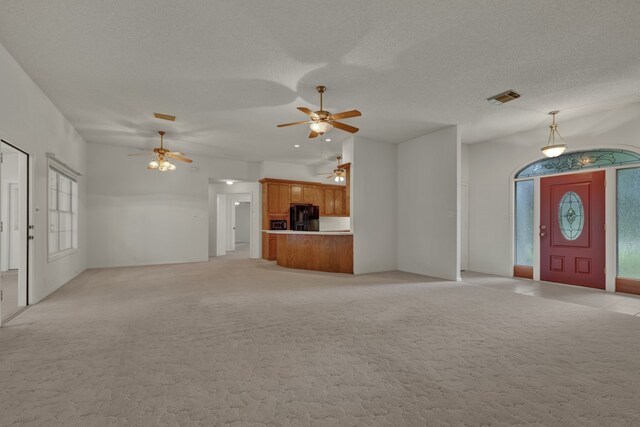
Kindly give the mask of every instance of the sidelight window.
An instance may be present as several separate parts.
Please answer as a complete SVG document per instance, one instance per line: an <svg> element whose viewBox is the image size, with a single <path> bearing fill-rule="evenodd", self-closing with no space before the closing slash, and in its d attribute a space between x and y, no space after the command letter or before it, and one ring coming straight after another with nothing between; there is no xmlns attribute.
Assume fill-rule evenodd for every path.
<svg viewBox="0 0 640 427"><path fill-rule="evenodd" d="M640 279L640 168L631 168L617 170L617 223L618 245L618 277L633 279Z"/></svg>
<svg viewBox="0 0 640 427"><path fill-rule="evenodd" d="M515 182L515 264L519 266L533 266L534 256L533 244L534 228L534 180L526 180Z"/></svg>

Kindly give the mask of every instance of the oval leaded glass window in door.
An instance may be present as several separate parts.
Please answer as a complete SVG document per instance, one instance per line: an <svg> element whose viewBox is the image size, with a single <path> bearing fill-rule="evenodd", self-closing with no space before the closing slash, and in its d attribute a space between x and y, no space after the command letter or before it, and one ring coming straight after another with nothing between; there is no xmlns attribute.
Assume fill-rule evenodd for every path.
<svg viewBox="0 0 640 427"><path fill-rule="evenodd" d="M582 232L584 225L584 209L582 201L578 194L572 191L569 191L562 197L558 211L558 219L561 232L566 239L572 241L577 239Z"/></svg>

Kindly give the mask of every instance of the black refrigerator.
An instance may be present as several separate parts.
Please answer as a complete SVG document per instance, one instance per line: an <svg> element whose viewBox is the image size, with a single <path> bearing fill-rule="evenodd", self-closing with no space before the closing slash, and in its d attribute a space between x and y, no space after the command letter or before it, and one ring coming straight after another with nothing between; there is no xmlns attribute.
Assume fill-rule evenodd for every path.
<svg viewBox="0 0 640 427"><path fill-rule="evenodd" d="M290 206L290 229L294 231L319 231L319 207L309 204L298 204Z"/></svg>

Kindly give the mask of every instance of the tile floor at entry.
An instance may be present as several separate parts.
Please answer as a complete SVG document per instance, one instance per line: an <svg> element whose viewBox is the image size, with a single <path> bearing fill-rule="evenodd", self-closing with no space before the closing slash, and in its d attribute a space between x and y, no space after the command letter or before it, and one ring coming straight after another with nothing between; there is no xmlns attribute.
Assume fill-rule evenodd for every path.
<svg viewBox="0 0 640 427"><path fill-rule="evenodd" d="M495 276L476 272L462 272L462 282L487 288L502 290L524 295L537 297L581 305L583 306L632 315L640 317L640 296L621 293L612 293L590 288L556 283Z"/></svg>

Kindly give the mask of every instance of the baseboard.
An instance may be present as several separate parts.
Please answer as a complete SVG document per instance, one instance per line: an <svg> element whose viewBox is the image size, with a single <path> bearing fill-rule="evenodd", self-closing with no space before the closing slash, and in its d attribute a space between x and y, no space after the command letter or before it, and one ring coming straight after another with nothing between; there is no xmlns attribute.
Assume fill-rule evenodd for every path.
<svg viewBox="0 0 640 427"><path fill-rule="evenodd" d="M634 279L622 278L618 277L616 280L616 292L627 293L631 294L640 295L640 279Z"/></svg>

